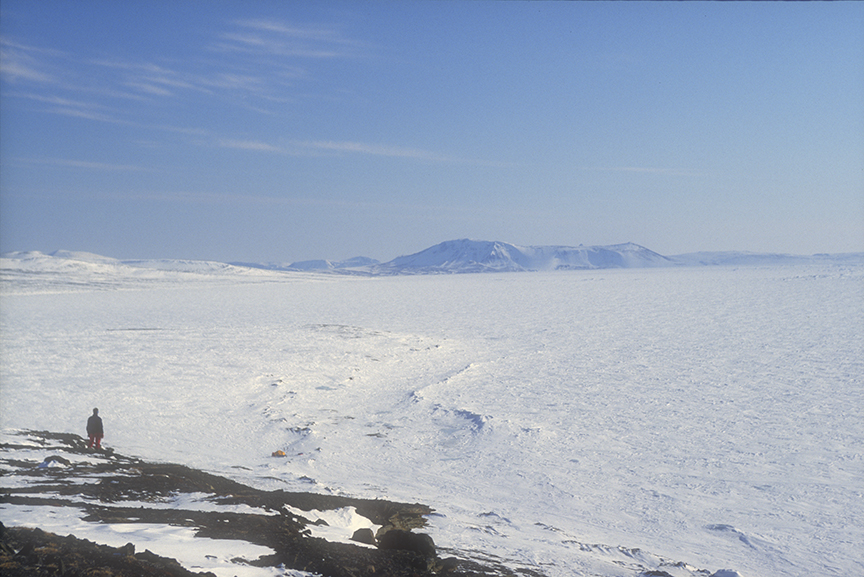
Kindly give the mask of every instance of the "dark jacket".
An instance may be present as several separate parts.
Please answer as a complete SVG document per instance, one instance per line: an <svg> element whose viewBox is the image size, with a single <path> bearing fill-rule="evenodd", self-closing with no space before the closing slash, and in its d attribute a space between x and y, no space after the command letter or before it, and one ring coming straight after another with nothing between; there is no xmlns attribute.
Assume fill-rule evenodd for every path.
<svg viewBox="0 0 864 577"><path fill-rule="evenodd" d="M102 421L100 417L96 415L89 416L87 423L87 432L88 436L104 436Z"/></svg>

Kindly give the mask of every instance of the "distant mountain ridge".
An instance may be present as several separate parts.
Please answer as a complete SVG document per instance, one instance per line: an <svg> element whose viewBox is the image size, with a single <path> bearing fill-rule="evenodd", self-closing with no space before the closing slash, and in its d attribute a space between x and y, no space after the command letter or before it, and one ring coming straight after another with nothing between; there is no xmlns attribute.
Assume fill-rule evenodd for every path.
<svg viewBox="0 0 864 577"><path fill-rule="evenodd" d="M615 268L638 268L664 266L672 266L676 263L669 258L632 243L607 246L574 247L562 246L520 246L498 241L480 241L462 239L444 242L414 254L398 257L389 262L373 267L378 274L497 272Z"/></svg>
<svg viewBox="0 0 864 577"><path fill-rule="evenodd" d="M831 254L821 253L810 255L798 255L771 253L757 253L737 251L727 251L725 252L699 252L676 255L671 258L681 265L688 266L726 266L739 265L744 266L790 264L822 263L845 264L864 264L864 253L841 253Z"/></svg>
<svg viewBox="0 0 864 577"><path fill-rule="evenodd" d="M385 263L366 257L356 257L342 261L314 260L286 263L259 263L237 262L225 263L214 261L175 259L151 259L121 260L89 253L60 250L47 254L36 251L5 253L0 260L4 276L42 272L66 274L86 271L101 275L116 274L122 270L138 277L169 272L214 275L252 275L255 271L284 272L301 272L375 276L574 270L692 266L786 265L812 263L844 265L864 265L864 253L797 255L739 252L703 252L665 256L634 243L627 243L604 246L521 246L499 241L460 239L443 242L416 253L397 257Z"/></svg>
<svg viewBox="0 0 864 577"><path fill-rule="evenodd" d="M608 268L638 268L676 265L673 260L634 243L629 243L607 246L572 247L566 246L521 246L499 241L460 239L443 242L414 254L401 256L385 263L366 257L356 257L343 261L315 260L296 262L288 264L268 263L264 264L237 262L229 263L235 266L244 266L268 270L332 272L373 275L467 273L480 272L506 272L552 270L574 270Z"/></svg>
<svg viewBox="0 0 864 577"><path fill-rule="evenodd" d="M236 266L242 266L267 270L282 271L335 271L347 269L352 269L377 265L381 261L367 257L358 256L342 261L333 261L321 259L295 262L289 264L279 263L261 263L233 262L228 264Z"/></svg>

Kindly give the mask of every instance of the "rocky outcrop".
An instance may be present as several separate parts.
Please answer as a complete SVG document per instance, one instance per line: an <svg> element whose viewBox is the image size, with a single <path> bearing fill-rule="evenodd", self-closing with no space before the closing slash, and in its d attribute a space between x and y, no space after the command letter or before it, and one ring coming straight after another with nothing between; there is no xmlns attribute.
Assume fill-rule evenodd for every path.
<svg viewBox="0 0 864 577"><path fill-rule="evenodd" d="M423 527L433 510L427 505L283 491L262 491L220 476L176 464L152 463L108 451L87 450L85 440L73 434L26 431L27 442L20 445L3 444L3 477L17 479L7 487L0 487L0 502L36 508L42 506L78 508L84 521L96 523L146 523L191 527L198 537L241 540L271 548L275 553L248 562L255 566L285 567L332 577L368 577L505 576L514 574L501 565L492 567L457 558L440 559L430 536L411 531ZM0 571L5 576L91 574L81 559L102 555L120 558L129 565L109 565L101 575L149 575L179 577L194 575L172 560L157 561L151 552L135 553L134 542L118 550L70 536L62 538L35 529L6 528L2 553ZM311 522L302 513L354 507L356 512L382 528L377 536L377 548L329 541L311 536ZM192 510L141 506L141 503L155 503L184 493L202 496L216 505L244 504L261 513ZM41 463L15 458L15 450L32 451L35 441L51 452ZM151 572L138 572L134 563L159 566ZM370 532L355 539L367 543L376 543ZM66 458L61 455L89 455L87 460ZM69 571L80 564L81 570Z"/></svg>
<svg viewBox="0 0 864 577"><path fill-rule="evenodd" d="M4 527L0 522L0 573L5 577L30 577L36 575L47 577L74 575L96 575L107 577L216 577L211 573L194 573L182 567L174 560L156 555L147 550L135 554L135 545L131 543L118 548L98 544L71 536L63 537L37 529L17 527Z"/></svg>
<svg viewBox="0 0 864 577"><path fill-rule="evenodd" d="M376 545L376 541L375 536L371 529L367 528L361 528L354 532L351 538L353 541L370 545Z"/></svg>
<svg viewBox="0 0 864 577"><path fill-rule="evenodd" d="M391 550L402 550L415 552L429 558L436 558L436 549L433 541L430 535L394 529L386 532L377 539L377 544L380 549Z"/></svg>

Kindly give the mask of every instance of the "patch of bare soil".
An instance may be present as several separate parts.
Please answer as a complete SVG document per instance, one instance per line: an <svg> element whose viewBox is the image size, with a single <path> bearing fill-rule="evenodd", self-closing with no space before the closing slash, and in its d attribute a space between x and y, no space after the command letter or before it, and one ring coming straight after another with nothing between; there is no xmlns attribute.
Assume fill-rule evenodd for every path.
<svg viewBox="0 0 864 577"><path fill-rule="evenodd" d="M271 548L275 553L252 561L236 560L254 565L302 570L330 577L396 577L471 576L484 577L516 575L502 565L476 562L455 557L441 559L430 536L414 531L423 527L433 510L425 505L304 493L259 490L217 475L174 464L150 463L111 452L87 450L85 439L73 434L29 431L22 432L22 444L0 444L2 476L16 479L12 487L0 487L0 502L31 506L75 507L83 512L83 520L95 523L152 523L192 528L199 537L241 540ZM61 537L35 529L5 527L0 545L0 575L86 576L174 576L197 575L181 567L176 561L159 557L148 551L135 553L134 542L117 549L69 536ZM354 507L358 513L381 527L377 535L365 536L376 548L329 541L311 536L309 519L290 513L286 506L292 510L317 511ZM141 503L157 503L184 493L206 494L206 500L216 505L247 505L263 513L240 513L141 507ZM20 456L32 453L34 449L50 449L51 455L38 463ZM136 506L122 506L132 500Z"/></svg>

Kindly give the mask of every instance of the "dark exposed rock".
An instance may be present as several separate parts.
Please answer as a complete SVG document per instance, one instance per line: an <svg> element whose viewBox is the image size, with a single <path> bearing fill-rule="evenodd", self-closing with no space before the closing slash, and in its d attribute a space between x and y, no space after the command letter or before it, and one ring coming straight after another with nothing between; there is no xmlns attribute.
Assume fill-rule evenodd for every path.
<svg viewBox="0 0 864 577"><path fill-rule="evenodd" d="M378 536L378 548L386 550L401 550L410 551L422 554L426 557L436 557L436 549L432 539L428 534L417 533L396 529L392 529Z"/></svg>
<svg viewBox="0 0 864 577"><path fill-rule="evenodd" d="M33 480L2 489L0 503L77 508L84 513L83 520L98 523L153 523L194 528L198 537L241 540L271 548L275 553L248 562L256 566L277 566L320 574L329 577L433 577L439 575L466 577L514 576L513 572L501 565L485 566L469 560L438 559L432 537L410 531L424 526L432 509L426 505L282 491L264 491L212 474L175 464L151 463L105 451L95 453L86 448L86 441L76 435L29 431L24 434L45 447L70 454L95 454L99 457L61 467L40 467L31 461L15 460L9 452L19 448L32 450L32 445L3 445L5 473ZM65 576L92 574L107 577L123 575L176 576L199 575L183 569L176 561L159 557L148 551L136 553L134 542L119 548L111 548L84 540L47 534L37 529L5 528L0 525L0 575L14 577L25 575ZM381 527L385 542L379 549L328 541L310 536L311 521L302 517L302 511L339 509L353 506L358 513ZM206 494L210 502L220 505L245 504L263 513L240 513L123 506L124 501L155 502L183 493ZM98 560L103 553L117 563L129 561L126 565L106 565L103 572L90 572L81 559ZM364 542L376 543L369 529Z"/></svg>
<svg viewBox="0 0 864 577"><path fill-rule="evenodd" d="M367 528L362 528L355 531L351 538L354 541L366 544L372 545L376 545L375 537L371 529Z"/></svg>
<svg viewBox="0 0 864 577"><path fill-rule="evenodd" d="M52 455L45 458L40 466L50 466L51 463L59 463L65 466L69 466L72 464L69 460L59 456Z"/></svg>
<svg viewBox="0 0 864 577"><path fill-rule="evenodd" d="M0 535L0 573L5 577L29 577L34 575L48 577L71 575L98 575L102 577L216 577L211 573L194 573L185 569L174 560L158 556L148 551L134 555L134 546L130 543L120 549L69 536L63 537L37 529L14 527L4 527Z"/></svg>

